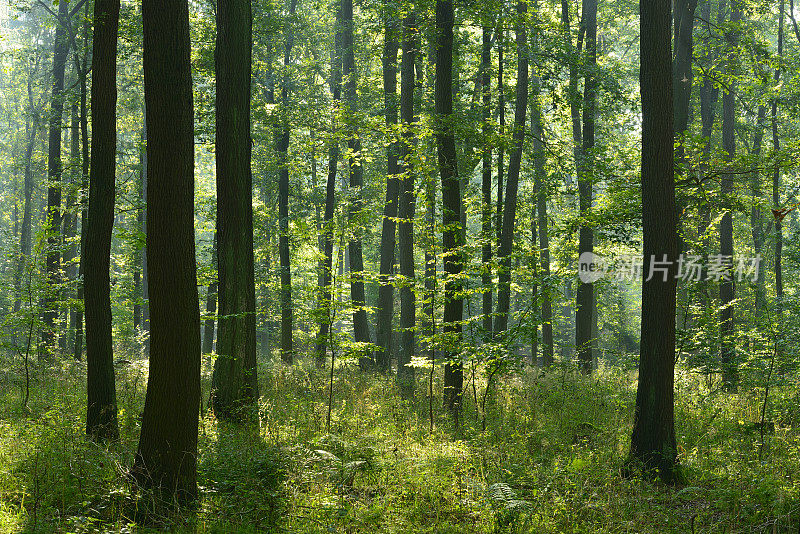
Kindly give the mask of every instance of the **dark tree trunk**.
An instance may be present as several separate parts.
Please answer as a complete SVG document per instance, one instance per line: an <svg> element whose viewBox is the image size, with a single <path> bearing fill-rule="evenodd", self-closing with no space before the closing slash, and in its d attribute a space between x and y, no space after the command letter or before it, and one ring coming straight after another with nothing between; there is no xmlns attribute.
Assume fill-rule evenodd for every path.
<svg viewBox="0 0 800 534"><path fill-rule="evenodd" d="M484 26L482 30L481 68L482 110L482 131L484 139L482 170L482 264L482 325L485 339L491 339L493 327L493 279L491 266L492 256L492 153L492 148L489 138L490 134L491 102L491 37L489 28Z"/></svg>
<svg viewBox="0 0 800 534"><path fill-rule="evenodd" d="M334 221L336 180L340 153L339 140L334 136L329 145L328 152L328 173L326 185L326 194L325 209L323 221L323 266L320 311L321 309L319 328L316 340L315 354L317 365L321 367L325 363L329 333L331 329L332 286L334 231L333 225ZM336 25L333 49L331 55L331 72L330 87L333 99L334 105L338 106L341 98L342 72L342 37L341 24L342 14L340 6L336 11Z"/></svg>
<svg viewBox="0 0 800 534"><path fill-rule="evenodd" d="M416 203L415 182L415 171L411 163L414 140L412 125L414 121L415 58L417 47L416 18L413 6L409 6L409 10L403 22L401 77L401 95L400 110L403 130L401 156L403 173L399 191L399 225L398 229L399 249L399 264L402 281L400 292L401 301L400 336L397 377L403 398L409 399L413 397L414 387L414 368L410 366L415 350L416 304L415 289L414 240L414 223Z"/></svg>
<svg viewBox="0 0 800 534"><path fill-rule="evenodd" d="M196 463L200 394L200 327L195 258L194 217L194 138L188 2L184 0L143 0L144 62L149 187L147 197L148 225L147 229L151 335L149 376L139 444L132 471L139 485L158 489L163 496L185 501L197 498Z"/></svg>
<svg viewBox="0 0 800 534"><path fill-rule="evenodd" d="M692 66L694 17L698 0L674 0L674 14L675 50L673 64L673 78L674 124L676 135L682 135L688 128L693 77ZM683 156L683 146L681 142L678 146L678 156Z"/></svg>
<svg viewBox="0 0 800 534"><path fill-rule="evenodd" d="M782 322L783 294L782 261L782 253L783 241L782 224L781 220L775 220L775 234L774 265L776 298L778 310L778 321ZM771 123L773 150L777 153L780 149L780 140L778 134L778 102L776 97L771 103ZM781 210L781 199L780 195L781 177L780 168L777 164L773 169L772 182L773 203L776 210ZM783 52L785 6L785 0L781 0L779 14L778 51L778 55L782 60ZM777 67L774 76L776 85L780 82L781 68Z"/></svg>
<svg viewBox="0 0 800 534"><path fill-rule="evenodd" d="M578 170L579 205L581 221L579 232L578 255L592 254L594 250L593 230L587 223L586 219L590 213L593 199L595 126L597 82L595 78L596 74L597 44L597 0L583 0L581 23L585 32L586 46L586 71L584 85L582 148L577 162ZM592 330L595 297L594 286L590 283L581 282L578 287L576 301L576 346L578 354L579 366L584 373L591 373L594 363L595 341Z"/></svg>
<svg viewBox="0 0 800 534"><path fill-rule="evenodd" d="M767 106L763 104L758 107L756 124L751 151L750 152L756 164L756 170L751 171L750 183L752 202L750 217L751 231L753 242L753 253L755 257L761 258L766 238L766 230L764 224L763 212L760 206L763 196L760 173L757 169L760 165L760 160L765 127ZM761 318L766 306L764 282L764 261L759 261L754 290L754 316L756 320ZM765 84L769 81L765 75Z"/></svg>
<svg viewBox="0 0 800 534"><path fill-rule="evenodd" d="M455 141L452 122L453 108L453 92L452 81L454 12L452 2L448 0L436 0L436 32L437 36L435 92L435 112L438 122L436 133L438 148L438 165L442 186L443 208L443 232L442 241L445 277L443 330L445 361L444 388L444 405L458 425L463 387L463 372L460 351L462 335L463 303L461 273L463 269L463 234L460 227L462 206Z"/></svg>
<svg viewBox="0 0 800 534"><path fill-rule="evenodd" d="M25 269L29 262L32 249L32 197L34 186L34 180L32 168L32 160L38 129L38 117L34 116L32 120L26 124L27 143L25 152L24 171L24 199L23 218L20 233L20 253L14 277L15 301L13 309L15 313L20 311L23 297L22 292L22 282ZM30 78L28 82L29 112L35 115L35 111L33 107L32 84Z"/></svg>
<svg viewBox="0 0 800 534"><path fill-rule="evenodd" d="M276 135L276 150L278 154L279 168L278 192L279 202L279 245L281 294L280 298L281 314L281 358L284 363L291 364L294 358L293 339L293 313L289 229L289 206L288 202L289 190L288 150L290 139L290 126L287 114L289 91L289 75L285 72L284 77L281 84L281 123ZM290 22L285 26L284 64L285 70L289 67L294 41L294 33ZM297 0L290 0L289 19L293 19L296 11Z"/></svg>
<svg viewBox="0 0 800 534"><path fill-rule="evenodd" d="M256 320L254 270L250 115L252 39L252 16L250 0L219 0L217 9L216 70L216 132L218 272L220 313L217 352L212 380L212 403L215 414L222 420L257 422L255 408L258 398L256 359Z"/></svg>
<svg viewBox="0 0 800 534"><path fill-rule="evenodd" d="M671 68L670 1L666 0L642 0L640 4L641 24L641 64L640 77L642 101L642 174L643 252L646 266L654 258L659 260L666 256L671 266L666 280L659 274L648 281L648 269L643 269L641 340L639 374L630 457L669 483L677 479L677 452L674 428L674 376L676 287L675 272L678 253L677 226L674 179L674 140Z"/></svg>
<svg viewBox="0 0 800 534"><path fill-rule="evenodd" d="M46 359L52 359L54 349L56 321L58 314L56 303L58 299L58 286L61 280L60 272L61 266L60 242L61 208L61 188L62 162L61 158L62 140L62 125L64 102L64 88L66 64L69 46L66 24L69 13L69 3L65 0L59 3L53 50L52 89L49 122L48 161L48 195L46 228L48 248L47 253L47 270L48 292L44 302L42 340L42 350L40 354Z"/></svg>
<svg viewBox="0 0 800 534"><path fill-rule="evenodd" d="M721 360L723 383L726 389L735 390L738 384L738 373L734 335L734 313L735 285L732 271L721 281L719 290L722 309L720 314ZM731 83L723 93L722 101L723 111L723 122L722 126L723 148L725 160L729 166L729 171L736 153L736 145L734 129L736 120L735 113L735 83ZM732 214L731 211L726 211L722 217L719 227L720 245L720 253L731 265L734 252ZM731 201L730 196L733 192L734 173L726 172L722 176L720 191L724 198L725 204L729 206ZM738 0L731 0L731 10L730 21L735 24L741 19L741 10ZM738 45L738 30L733 29L725 33L729 45L734 47ZM730 52L727 61L728 74L733 76L734 52Z"/></svg>
<svg viewBox="0 0 800 534"><path fill-rule="evenodd" d="M354 342L370 344L370 336L365 305L364 273L361 230L356 228L348 244L348 252L350 267L351 302L353 307L353 324ZM355 67L353 0L342 0L342 30L344 89L344 99L348 112L352 116L358 105L356 92L357 82ZM356 127L350 124L348 136L349 196L348 219L355 224L360 219L363 206L362 195L364 161L361 154L361 141ZM364 349L359 360L362 370L372 367L374 363L372 352L368 349Z"/></svg>
<svg viewBox="0 0 800 534"><path fill-rule="evenodd" d="M112 319L110 295L110 260L114 215L116 156L117 42L120 0L96 0L94 11L95 24L93 42L91 99L92 133L89 203L85 247L85 300L87 368L87 435L99 440L118 438L117 412L112 339Z"/></svg>
<svg viewBox="0 0 800 534"><path fill-rule="evenodd" d="M385 118L389 140L387 152L387 183L381 234L379 284L376 323L376 343L378 347L376 354L376 368L385 373L390 367L393 350L392 344L393 330L392 326L394 297L394 286L391 277L395 262L396 231L398 212L398 193L400 189L398 176L401 171L398 161L399 153L401 149L396 130L398 119L397 82L398 28L397 14L392 2L386 2L384 6L385 14L385 32L383 58L383 73Z"/></svg>
<svg viewBox="0 0 800 534"><path fill-rule="evenodd" d="M534 183L536 210L536 217L534 221L533 240L532 247L537 247L536 238L538 236L540 278L544 281L541 285L541 311L542 333L542 365L547 366L554 364L552 316L552 304L547 281L550 275L549 225L547 213L548 192L545 186L546 174L546 156L544 140L544 119L539 98L540 92L540 79L535 74L532 78L531 99L531 133L533 137L534 161ZM534 30L532 39L533 53L538 52L538 38Z"/></svg>
<svg viewBox="0 0 800 534"><path fill-rule="evenodd" d="M499 26L497 36L498 58L498 106L500 142L498 147L497 166L497 180L496 215L496 234L498 254L502 238L503 208L504 163L505 149L505 142L504 137L506 129L505 110L504 61L504 51L505 29Z"/></svg>
<svg viewBox="0 0 800 534"><path fill-rule="evenodd" d="M208 286L206 296L206 318L203 325L202 350L202 354L210 354L214 352L215 330L215 326L217 313L218 277L218 234L215 233L212 243L211 258L214 273L214 277Z"/></svg>

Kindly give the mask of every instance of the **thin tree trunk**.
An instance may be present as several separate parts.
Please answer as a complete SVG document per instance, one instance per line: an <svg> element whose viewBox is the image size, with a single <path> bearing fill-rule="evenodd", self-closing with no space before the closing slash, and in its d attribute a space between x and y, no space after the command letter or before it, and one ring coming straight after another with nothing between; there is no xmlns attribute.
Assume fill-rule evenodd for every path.
<svg viewBox="0 0 800 534"><path fill-rule="evenodd" d="M322 367L325 362L329 334L331 330L332 287L334 231L333 225L334 221L336 180L340 153L339 140L335 135L328 148L328 172L326 186L326 198L323 225L323 274L322 279L319 328L316 339L315 355L317 366ZM334 106L338 109L341 98L342 72L342 13L339 6L336 11L336 25L333 50L331 54L331 74L330 85ZM334 124L334 134L336 133L336 124Z"/></svg>
<svg viewBox="0 0 800 534"><path fill-rule="evenodd" d="M118 438L117 412L112 339L112 318L110 294L110 259L114 217L116 160L117 46L120 0L96 0L94 11L95 24L93 42L91 104L92 121L91 174L85 248L85 294L87 373L87 434L96 440L113 440Z"/></svg>
<svg viewBox="0 0 800 534"><path fill-rule="evenodd" d="M666 255L670 265L666 277L658 274L649 279L647 269L643 269L641 343L638 385L630 457L668 482L677 480L677 451L674 427L674 382L676 285L675 274L678 251L673 152L674 140L670 45L670 2L666 0L642 0L640 4L641 22L641 66L640 75L642 102L642 176L643 250L646 266L654 258L659 260Z"/></svg>
<svg viewBox="0 0 800 534"><path fill-rule="evenodd" d="M544 122L540 101L540 79L535 74L532 78L531 97L531 133L533 137L534 163L534 183L536 210L536 217L534 234L538 235L540 277L544 281L541 285L542 363L546 367L554 364L552 316L552 304L547 282L550 276L549 224L547 213L547 205L548 193L545 186L546 172L546 157L544 139ZM538 51L538 38L535 31L531 40L534 54ZM536 247L536 240L534 235L533 247Z"/></svg>
<svg viewBox="0 0 800 534"><path fill-rule="evenodd" d="M586 71L584 85L582 145L581 153L577 163L578 169L579 206L581 221L579 232L578 258L586 254L594 254L594 241L593 230L587 223L593 200L595 125L597 83L596 79L597 41L597 0L583 0L581 23L585 31L586 47ZM591 283L581 282L578 287L576 301L576 346L578 353L579 366L584 373L591 373L594 364L595 340L592 332L593 312L595 305L595 296L594 287Z"/></svg>
<svg viewBox="0 0 800 534"><path fill-rule="evenodd" d="M401 171L398 158L401 149L396 130L398 119L397 84L398 28L397 14L392 2L386 2L383 8L385 12L384 31L383 74L385 119L389 141L387 152L387 182L381 234L379 284L376 323L376 343L378 347L376 354L376 368L385 373L390 367L393 349L392 344L393 330L392 326L394 298L394 286L391 277L395 262L396 231L398 212L398 195L400 188L398 176Z"/></svg>
<svg viewBox="0 0 800 534"><path fill-rule="evenodd" d="M256 363L256 316L254 270L250 115L252 43L252 14L250 0L219 0L217 11L216 68L216 130L218 275L220 313L217 352L212 380L212 403L215 415L224 420L257 424L256 404L258 399L258 387Z"/></svg>
<svg viewBox="0 0 800 534"><path fill-rule="evenodd" d="M508 325L508 317L510 309L511 285L511 257L515 227L519 178L524 140L528 97L528 42L525 19L528 5L524 2L519 2L517 8L516 39L518 60L514 128L512 137L513 141L513 150L510 158L506 188L501 237L498 253L499 267L498 303L494 329L495 333L506 332Z"/></svg>
<svg viewBox="0 0 800 534"><path fill-rule="evenodd" d="M722 309L720 314L721 360L723 383L728 390L736 390L738 383L738 370L736 362L734 332L734 313L735 285L731 271L721 280L719 290ZM736 153L736 145L734 129L736 120L735 101L736 84L732 81L723 93L722 103L723 107L723 123L722 127L723 149L729 172ZM731 211L726 211L722 217L719 227L720 245L720 254L731 264L734 251L732 215ZM730 204L730 196L733 192L734 173L725 172L722 176L720 193L724 196L726 206ZM730 22L736 24L741 18L741 9L738 0L731 0L731 9ZM732 29L726 33L726 41L735 48L738 44L738 30ZM730 52L727 61L728 74L733 76L734 56L735 52Z"/></svg>
<svg viewBox="0 0 800 534"><path fill-rule="evenodd" d="M484 140L482 178L482 264L482 325L485 339L490 339L493 331L493 279L491 266L492 256L492 147L489 140L491 111L491 37L489 28L485 25L482 30L481 71L482 106L482 131Z"/></svg>
<svg viewBox="0 0 800 534"><path fill-rule="evenodd" d="M776 298L778 313L778 329L782 324L783 296L782 262L783 233L782 228L782 223L779 218L775 223L775 234L774 265ZM780 150L780 140L778 134L778 99L774 98L771 105L771 124L773 147L775 154ZM773 203L776 210L781 209L781 198L780 194L781 180L780 166L776 165L773 170L772 183ZM778 56L781 61L783 57L785 6L785 0L781 0L779 14L778 49ZM776 86L780 82L781 70L780 66L775 71L774 78Z"/></svg>
<svg viewBox="0 0 800 534"><path fill-rule="evenodd" d="M66 24L69 13L69 2L64 0L59 3L53 50L52 89L49 122L48 160L48 195L46 228L48 248L46 261L47 269L48 292L44 302L41 356L48 360L52 359L54 350L56 321L58 314L56 307L58 299L58 287L61 281L60 227L61 223L61 187L62 163L61 159L62 137L62 125L64 102L64 88L66 64L69 46Z"/></svg>
<svg viewBox="0 0 800 534"><path fill-rule="evenodd" d="M289 92L288 72L284 72L281 89L281 107L282 115L280 128L276 135L276 146L280 168L278 189L279 203L279 244L281 299L281 357L284 363L291 364L294 358L293 339L293 312L289 233L289 208L288 204L289 186L288 151L290 136L290 127L287 112ZM284 62L285 71L289 66L294 42L294 34L291 24L287 24L285 29ZM289 18L293 20L296 10L297 0L290 0Z"/></svg>
<svg viewBox="0 0 800 534"><path fill-rule="evenodd" d="M148 226L147 230L151 325L150 368L140 438L132 472L140 486L156 488L161 495L181 501L194 500L198 494L196 468L200 387L200 323L196 278L194 222L194 122L190 56L189 15L187 0L143 0L144 66L149 187L147 196Z"/></svg>
<svg viewBox="0 0 800 534"><path fill-rule="evenodd" d="M203 354L210 354L214 352L215 330L216 317L217 313L218 277L218 238L216 232L212 241L211 260L215 275L213 280L208 285L206 296L206 317L204 324L202 351Z"/></svg>
<svg viewBox="0 0 800 534"><path fill-rule="evenodd" d="M80 219L81 235L80 244L81 256L78 275L77 299L81 304L84 299L84 284L83 279L85 274L84 247L86 240L86 223L88 219L88 203L86 199L89 187L90 153L88 131L88 94L87 87L89 30L88 1L84 6L83 42L85 47L82 58L75 57L75 64L79 74L80 88L80 117L81 139L81 211ZM84 308L80 306L76 318L74 353L74 360L81 361L83 353ZM143 282L146 292L146 271Z"/></svg>

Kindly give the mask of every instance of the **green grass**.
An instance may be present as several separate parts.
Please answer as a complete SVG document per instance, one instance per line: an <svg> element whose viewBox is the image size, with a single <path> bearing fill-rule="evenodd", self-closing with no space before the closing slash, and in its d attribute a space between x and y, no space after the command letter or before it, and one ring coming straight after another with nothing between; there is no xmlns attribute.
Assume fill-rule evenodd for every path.
<svg viewBox="0 0 800 534"><path fill-rule="evenodd" d="M653 481L620 476L630 440L636 375L605 367L589 379L557 367L545 374L532 370L496 381L487 403L487 429L483 431L473 398L482 396L485 383L479 370L475 391L468 380L461 428L455 431L441 411L437 396L434 432L429 432L427 386L419 381L414 404L402 401L392 379L364 376L351 368L337 367L331 430L326 430L327 375L305 364L291 367L264 365L261 370L261 429L258 435L220 426L208 412L200 422L199 475L202 496L196 508L154 512L147 497L131 491L124 475L136 449L147 367L139 362L118 370L121 440L106 449L84 438L84 368L72 363L36 375L28 411L22 408L19 384L6 375L0 395L0 533L25 532L301 532L314 533L429 532L434 533L549 532L619 533L628 532L796 532L800 523L800 413L795 390L777 388L767 413L776 430L767 433L763 459L759 462L760 432L752 426L758 419L763 390L735 395L709 390L707 381L685 371L677 373L676 418L681 463L689 480L684 487L669 487ZM204 369L205 399L209 381L209 368ZM434 390L441 393L440 374Z"/></svg>

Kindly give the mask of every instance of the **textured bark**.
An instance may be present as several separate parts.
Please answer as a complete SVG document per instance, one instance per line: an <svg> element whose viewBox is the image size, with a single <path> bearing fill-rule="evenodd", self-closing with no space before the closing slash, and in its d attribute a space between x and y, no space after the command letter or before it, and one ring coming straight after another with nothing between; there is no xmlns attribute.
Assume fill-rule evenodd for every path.
<svg viewBox="0 0 800 534"><path fill-rule="evenodd" d="M675 50L673 64L673 76L674 124L676 135L682 135L688 128L693 78L692 64L694 16L698 0L674 0L674 14ZM683 151L682 142L678 149L679 155L682 159Z"/></svg>
<svg viewBox="0 0 800 534"><path fill-rule="evenodd" d="M722 309L720 314L721 360L723 384L728 390L736 390L738 383L738 371L734 335L734 314L735 284L732 271L721 281L719 290ZM735 128L735 97L736 87L735 82L731 82L723 93L722 101L723 111L722 138L725 161L730 167L736 154ZM733 257L734 252L732 212L726 210L719 224L720 254L725 257ZM729 197L733 192L734 173L726 171L722 176L720 192L725 199L726 204L729 204ZM731 0L731 9L730 22L735 23L741 20L741 8L738 0ZM738 30L730 29L725 36L729 46L734 47L738 45ZM733 75L734 56L735 52L731 51L726 61L729 75Z"/></svg>
<svg viewBox="0 0 800 534"><path fill-rule="evenodd" d="M189 13L187 0L143 0L144 74L148 142L147 249L150 290L150 323L151 331L150 366L140 439L132 471L140 486L157 489L163 496L183 501L197 498L196 460L200 395L200 327L195 258L194 213L194 155L193 102L190 61Z"/></svg>
<svg viewBox="0 0 800 534"><path fill-rule="evenodd" d="M671 263L667 280L657 273L649 282L647 269L643 269L641 340L639 374L630 457L668 482L677 480L677 452L674 428L674 382L676 286L675 273L678 249L674 177L674 137L670 45L670 2L666 0L642 0L640 4L641 22L641 64L640 77L642 101L642 171L641 175L643 219L643 250L646 266L654 258L660 261L665 255Z"/></svg>
<svg viewBox="0 0 800 534"><path fill-rule="evenodd" d="M319 327L316 339L315 356L317 365L321 367L325 363L329 335L331 327L332 284L334 232L333 223L336 200L335 196L336 182L340 152L339 141L335 136L328 147L328 172L326 186L326 197L323 224L323 264ZM341 9L337 7L336 14L336 25L333 49L331 55L331 72L330 87L334 104L338 106L341 99L342 71L342 54Z"/></svg>
<svg viewBox="0 0 800 534"><path fill-rule="evenodd" d="M527 12L527 3L519 2L517 6L516 40L518 60L514 126L512 138L513 145L509 165L500 242L498 251L499 269L498 301L494 329L495 334L507 331L511 292L511 257L514 236L520 171L524 140L529 87L528 43L526 24L524 19Z"/></svg>
<svg viewBox="0 0 800 534"><path fill-rule="evenodd" d="M252 42L252 16L250 0L220 0L217 8L216 71L216 147L217 193L217 230L219 298L220 313L217 352L212 380L212 405L216 416L223 420L242 422L257 422L256 405L258 398L256 359L256 319L254 269L250 115Z"/></svg>
<svg viewBox="0 0 800 534"><path fill-rule="evenodd" d="M443 209L442 217L443 225L442 245L443 249L445 278L443 327L445 368L444 373L444 405L458 425L463 388L463 371L460 353L462 336L463 298L461 294L463 284L459 278L463 269L461 219L462 203L458 173L456 149L452 123L453 107L452 67L453 61L453 36L454 14L452 1L437 0L435 17L437 40L436 55L435 110L437 121L436 135L438 148L438 165L442 187Z"/></svg>
<svg viewBox="0 0 800 534"><path fill-rule="evenodd" d="M582 147L577 163L578 172L579 208L581 219L579 234L578 256L588 253L593 253L594 247L593 229L586 224L593 200L595 126L597 83L596 79L597 41L597 0L583 0L582 15L582 23L586 41L586 70L584 86L582 138ZM580 369L585 373L590 373L594 365L594 356L596 341L593 335L593 311L595 307L595 298L594 285L581 282L578 287L576 299L576 345Z"/></svg>
<svg viewBox="0 0 800 534"><path fill-rule="evenodd" d="M348 254L350 270L351 303L353 307L353 333L355 343L370 343L370 336L365 305L364 271L361 233L358 222L363 206L362 194L363 180L363 161L361 151L361 142L357 129L351 124L349 128L348 137L349 196L348 219L356 226L348 244ZM348 113L352 118L357 107L357 79L355 66L353 4L352 0L342 0L342 34L344 86L344 100ZM365 348L359 360L362 370L374 366L373 353Z"/></svg>
<svg viewBox="0 0 800 534"><path fill-rule="evenodd" d="M112 339L112 317L110 295L110 260L114 215L116 157L116 114L117 92L116 83L117 39L120 5L120 0L96 0L94 15L95 24L93 41L91 98L92 132L89 202L85 248L85 295L87 374L87 435L100 440L118 438L117 412Z"/></svg>
<svg viewBox="0 0 800 534"><path fill-rule="evenodd" d="M412 127L414 119L415 59L417 44L416 19L414 7L409 5L409 11L403 21L401 77L401 95L400 110L403 130L401 152L402 167L403 173L399 189L398 259L402 281L400 288L401 307L400 328L400 344L398 352L398 365L397 378L403 398L412 398L414 389L414 368L409 366L415 353L416 301L415 290L414 239L414 223L416 205L415 182L415 170L411 163L414 138Z"/></svg>
<svg viewBox="0 0 800 534"><path fill-rule="evenodd" d="M290 139L290 128L289 119L286 115L288 105L289 89L288 73L285 73L281 85L281 109L283 113L280 126L276 133L275 139L279 165L278 195L279 199L279 239L280 279L281 293L280 297L281 315L281 357L284 363L291 364L294 358L293 339L293 311L289 236L289 207L288 203L289 187L288 150ZM285 70L289 66L294 42L294 34L291 24L287 24L285 28L284 59ZM293 18L296 11L297 0L290 0L289 18Z"/></svg>
<svg viewBox="0 0 800 534"><path fill-rule="evenodd" d="M376 322L376 368L384 372L389 369L393 351L392 342L393 332L392 325L394 301L394 285L391 278L395 263L396 230L398 213L398 195L400 188L398 175L401 171L398 158L401 149L396 130L398 119L397 82L398 30L397 14L392 2L385 2L384 7L385 12L384 31L383 72L385 119L389 140L387 151L387 183L382 225L380 252L379 283Z"/></svg>
<svg viewBox="0 0 800 534"><path fill-rule="evenodd" d="M56 309L58 286L61 281L60 227L61 223L61 188L62 162L61 158L62 142L62 125L64 102L64 90L66 63L69 47L66 22L69 15L69 4L67 0L59 2L53 50L52 88L49 121L48 160L48 193L46 230L48 246L46 264L48 292L44 302L42 340L42 349L39 354L46 359L52 359L54 349L56 320L59 314Z"/></svg>

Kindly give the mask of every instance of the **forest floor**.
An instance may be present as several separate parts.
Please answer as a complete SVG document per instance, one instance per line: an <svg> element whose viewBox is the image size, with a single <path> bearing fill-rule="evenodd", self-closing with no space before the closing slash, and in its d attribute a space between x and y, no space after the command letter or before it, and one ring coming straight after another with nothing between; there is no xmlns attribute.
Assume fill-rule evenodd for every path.
<svg viewBox="0 0 800 534"><path fill-rule="evenodd" d="M133 493L124 478L136 449L146 381L146 361L117 367L121 440L106 449L84 438L85 368L77 362L34 375L28 409L23 408L19 373L0 372L0 533L25 532L261 532L356 533L387 532L485 533L494 532L676 533L797 532L800 525L800 403L797 388L772 390L763 442L759 422L764 388L738 395L719 392L713 380L682 370L676 376L676 422L680 459L688 482L676 488L621 474L629 445L635 394L635 374L607 368L587 379L558 366L545 373L533 369L497 380L488 397L483 431L479 407L486 381L478 379L474 389L468 369L465 405L460 427L456 432L435 398L433 433L430 429L427 383L419 376L415 403L402 402L391 378L364 375L345 366L336 369L331 429L326 429L328 390L327 373L301 363L293 367L261 365L261 428L259 434L221 427L208 412L200 421L198 475L202 496L195 509L174 509L168 516L150 514L147 496ZM206 399L211 367L203 368ZM434 392L441 392L440 374L435 375Z"/></svg>

